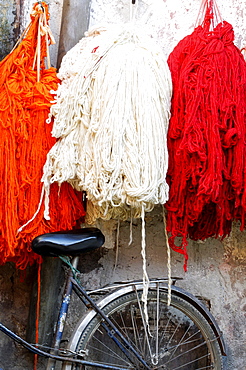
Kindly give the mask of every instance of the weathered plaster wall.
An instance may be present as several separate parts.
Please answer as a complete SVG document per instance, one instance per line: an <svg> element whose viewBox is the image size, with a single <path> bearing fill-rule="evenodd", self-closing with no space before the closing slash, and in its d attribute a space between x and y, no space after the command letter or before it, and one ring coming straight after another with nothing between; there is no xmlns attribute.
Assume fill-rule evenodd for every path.
<svg viewBox="0 0 246 370"><path fill-rule="evenodd" d="M0 321L8 326L12 330L20 336L25 338L26 334L28 319L31 294L31 287L36 278L35 268L28 268L25 273L16 270L12 264L9 263L4 266L0 266ZM26 351L25 351L13 341L9 340L9 338L0 332L0 369L7 370L17 370L32 369L33 356Z"/></svg>
<svg viewBox="0 0 246 370"><path fill-rule="evenodd" d="M6 55L10 52L16 40L16 33L18 33L19 23L20 18L18 12L18 7L15 0L1 0L0 3L0 60Z"/></svg>
<svg viewBox="0 0 246 370"><path fill-rule="evenodd" d="M200 243L190 242L188 247L189 257L189 266L188 273L184 274L182 256L176 253L172 253L172 274L184 278L177 284L192 293L201 296L210 301L212 312L216 318L224 334L228 355L225 370L241 370L245 368L246 360L245 348L246 340L245 326L246 306L246 286L245 282L246 270L246 232L240 232L238 225L234 225L231 236L222 242L212 239ZM98 222L106 236L105 248L81 258L80 265L83 271L82 280L88 288L92 288L116 281L139 278L142 276L142 260L140 254L141 244L141 223L137 220L133 225L133 244L128 247L129 233L129 223L125 222L120 225L118 260L116 264L116 222ZM149 31L152 35L161 44L167 56L180 39L192 32L197 16L201 0L140 0L137 16L137 22L148 25ZM35 268L29 269L24 284L19 281L18 274L11 265L0 267L0 318L21 335L25 333L29 302L34 310L34 303L30 300L33 291L31 284L36 281ZM159 277L167 275L167 268L166 251L163 228L162 211L158 206L154 211L146 216L147 249L148 271L150 277ZM125 22L129 17L129 0L92 0L90 24ZM245 0L233 0L229 1L217 0L218 4L224 19L231 23L234 27L236 45L241 48L246 43L246 5ZM32 369L32 358L27 356L27 352L18 349L16 345L0 335L0 367L4 370L21 370ZM45 303L47 298L49 285L53 285L57 265L45 261L46 276L42 279L46 287L42 294ZM51 28L54 34L60 32L60 21L63 1L57 0L50 5L59 7L59 14L57 10L51 11ZM75 299L65 339L68 337L74 323L82 312ZM48 313L43 308L41 326L44 326ZM58 44L53 55L54 64L58 53ZM56 306L58 293L54 293L53 300ZM26 0L26 10L32 1ZM39 369L44 369L42 360L39 365ZM15 351L10 357L10 349ZM75 36L69 34L70 39Z"/></svg>
<svg viewBox="0 0 246 370"><path fill-rule="evenodd" d="M201 0L139 0L137 13L136 15L137 23L148 27L150 33L159 42L167 56L181 39L192 32L196 23L201 3ZM92 0L90 25L124 22L128 21L130 17L130 0ZM240 48L246 44L246 22L245 24L246 13L245 0L232 0L228 1L220 0L216 0L222 17L233 25L235 33L235 43Z"/></svg>

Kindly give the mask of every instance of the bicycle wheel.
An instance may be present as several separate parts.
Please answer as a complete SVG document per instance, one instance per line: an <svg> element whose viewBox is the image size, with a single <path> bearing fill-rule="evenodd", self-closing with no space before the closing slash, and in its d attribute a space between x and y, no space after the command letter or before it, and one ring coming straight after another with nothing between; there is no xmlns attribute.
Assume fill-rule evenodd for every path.
<svg viewBox="0 0 246 370"><path fill-rule="evenodd" d="M124 336L138 352L148 365L150 369L180 370L222 369L222 360L219 345L209 324L195 308L182 298L173 295L171 305L167 307L167 293L162 290L149 290L147 307L148 311L148 326L143 311L143 305L141 301L142 291L128 293L119 297L105 306L103 310ZM103 322L97 314L87 325L82 332L77 343L77 352L81 353L84 360L113 366L126 369L146 369L132 354L127 356L106 333ZM102 367L73 365L72 369L94 370Z"/></svg>

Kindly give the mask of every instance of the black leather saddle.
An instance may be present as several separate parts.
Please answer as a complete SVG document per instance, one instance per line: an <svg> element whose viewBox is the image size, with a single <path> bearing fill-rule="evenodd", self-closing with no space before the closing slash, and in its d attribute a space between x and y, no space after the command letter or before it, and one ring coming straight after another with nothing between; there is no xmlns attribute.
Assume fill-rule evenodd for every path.
<svg viewBox="0 0 246 370"><path fill-rule="evenodd" d="M38 236L33 240L31 246L33 251L38 254L44 256L56 256L60 255L75 256L80 254L86 252L93 250L102 246L105 242L105 238L101 231L97 228L84 228L76 230L56 232L48 233Z"/></svg>

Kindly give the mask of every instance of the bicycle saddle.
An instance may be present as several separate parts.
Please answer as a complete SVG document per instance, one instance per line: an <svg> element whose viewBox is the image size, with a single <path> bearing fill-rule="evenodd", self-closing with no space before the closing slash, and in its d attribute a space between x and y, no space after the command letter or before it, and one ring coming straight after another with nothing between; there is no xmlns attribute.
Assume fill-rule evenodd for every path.
<svg viewBox="0 0 246 370"><path fill-rule="evenodd" d="M78 255L82 253L90 251L100 247L104 244L105 238L101 231L97 228L91 228L84 228L75 230L54 232L43 234L36 237L32 242L31 246L33 251L38 254L44 256L51 256L66 255L73 256Z"/></svg>

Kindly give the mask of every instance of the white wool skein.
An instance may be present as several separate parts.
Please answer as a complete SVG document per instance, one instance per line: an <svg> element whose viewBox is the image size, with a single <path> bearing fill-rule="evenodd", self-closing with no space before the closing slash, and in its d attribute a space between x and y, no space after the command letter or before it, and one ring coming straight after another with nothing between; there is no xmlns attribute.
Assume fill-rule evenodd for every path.
<svg viewBox="0 0 246 370"><path fill-rule="evenodd" d="M100 33L87 36L77 49L74 59L71 50L67 55L60 72L63 79L59 88L51 113L54 117L53 135L59 139L48 154L44 169L43 180L48 197L50 184L54 182L60 183L67 181L78 190L86 191L87 197L93 206L88 208L92 211L88 216L92 223L97 218L119 218L126 219L130 214L134 217L140 217L143 211L151 211L155 204L164 204L168 198L168 188L166 177L168 158L166 138L170 113L170 106L172 91L171 76L162 50L152 39L134 26L127 26L105 30ZM48 213L48 202L46 198L46 216ZM68 67L66 72L66 62Z"/></svg>

